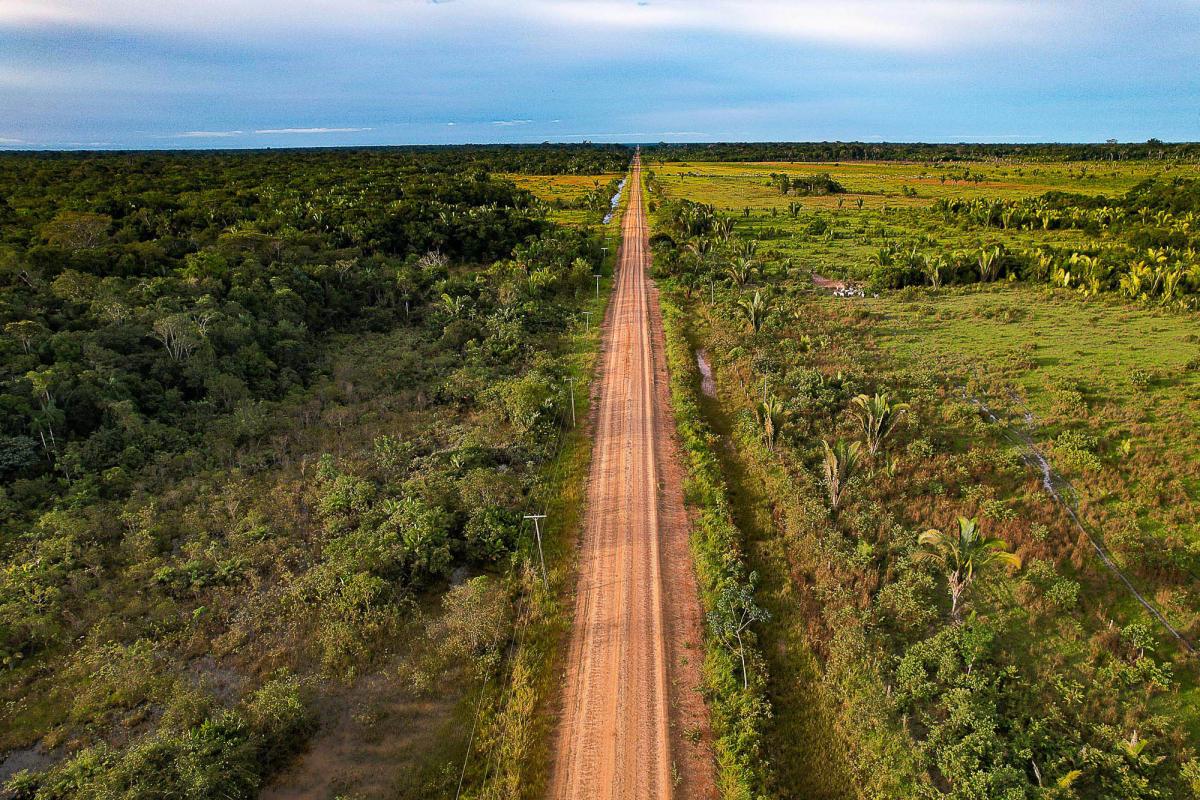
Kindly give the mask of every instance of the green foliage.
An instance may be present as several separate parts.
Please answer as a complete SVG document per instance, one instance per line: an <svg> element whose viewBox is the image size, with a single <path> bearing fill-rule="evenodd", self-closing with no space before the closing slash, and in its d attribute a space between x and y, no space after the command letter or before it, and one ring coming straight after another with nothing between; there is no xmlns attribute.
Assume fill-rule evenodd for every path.
<svg viewBox="0 0 1200 800"><path fill-rule="evenodd" d="M698 377L676 308L664 303L664 322L671 375L671 393L676 423L688 464L687 500L697 511L692 537L692 548L708 623L706 642L705 677L709 692L718 769L718 784L723 796L748 799L761 796L767 784L768 767L763 749L763 729L772 712L764 693L765 676L760 654L754 649L752 625L766 618L754 599L753 580L747 576L741 557L740 533L730 519L726 486L712 448L711 434L703 418L696 395Z"/></svg>
<svg viewBox="0 0 1200 800"><path fill-rule="evenodd" d="M946 576L951 600L951 616L958 622L961 618L960 604L976 580L1000 565L1019 570L1022 559L1008 551L1008 544L999 538L986 536L979 528L978 520L959 517L957 535L947 535L936 529L927 530L919 536L918 543L923 549L915 554L914 559L936 563Z"/></svg>
<svg viewBox="0 0 1200 800"><path fill-rule="evenodd" d="M738 511L755 520L755 568L773 559L786 565L787 577L772 583L769 607L795 633L786 655L772 660L768 689L827 700L836 728L828 752L844 751L863 797L1188 797L1189 760L1196 745L1195 664L1129 596L1042 483L1040 466L1017 441L1030 436L1056 468L1085 473L1073 489L1052 477L1060 496L1077 496L1074 512L1109 548L1131 582L1178 627L1194 629L1194 480L1194 382L1186 364L1195 354L1190 315L1178 311L1196 228L1186 210L1129 207L1118 197L1146 175L1175 170L1166 164L1069 164L1037 162L836 164L830 170L863 205L837 206L837 198L787 199L763 184L772 164L664 164L660 169L664 207L683 201L744 210L729 242L705 233L711 251L737 253L741 237L758 239L777 320L749 340L735 287L719 279L694 293L679 272L663 271L664 284L720 379L718 418L739 420L721 460L737 473ZM822 447L863 428L851 400L882 387L911 401L905 424L892 430L888 459L855 481L840 513L829 515ZM949 548L935 570L934 541L918 544L923 522L976 515L974 542L1002 540L965 563ZM912 288L876 298L829 297L809 284L810 269L828 278L860 278L878 268L879 283ZM761 389L765 385L788 412L787 434L765 447ZM697 237L676 227L655 255L685 263ZM1142 260L1139 308L1119 297L1121 280ZM997 578L1015 554L1031 563L1016 580L980 580L988 562ZM947 585L956 574L961 589L956 625L944 625ZM815 654L815 670L793 675L795 665L807 648ZM1169 274L1183 268L1170 302L1160 307ZM769 742L795 732L782 723L766 728ZM817 239L803 230L815 218L828 226ZM770 267L788 260L806 265L798 274ZM942 197L962 210L948 216L936 210ZM987 401L987 415L963 396ZM899 191L917 184L918 200ZM762 234L783 225L778 240Z"/></svg>
<svg viewBox="0 0 1200 800"><path fill-rule="evenodd" d="M579 307L588 302L603 240L593 230L552 225L540 200L485 171L520 164L560 172L626 164L624 148L522 149L4 157L0 191L16 208L0 254L0 409L0 660L0 691L8 701L0 715L0 749L68 742L77 754L48 770L19 778L21 796L251 796L304 745L312 730L310 693L422 658L426 647L412 622L457 579L485 569L508 576L520 545L520 517L544 484L569 420L561 387ZM493 675L514 596L495 589L447 604L430 618L469 612L491 633L485 645L448 623L438 631L446 662L471 655L481 670L442 691L455 699ZM289 683L272 677L281 665L303 676ZM420 714L447 714L449 707L425 705ZM428 740L411 757L441 746Z"/></svg>
<svg viewBox="0 0 1200 800"><path fill-rule="evenodd" d="M772 185L776 186L782 195L815 196L844 193L846 190L844 186L832 178L829 173L801 176L792 176L785 173L772 173L770 177Z"/></svg>
<svg viewBox="0 0 1200 800"><path fill-rule="evenodd" d="M7 784L11 795L22 800L57 800L118 797L137 798L254 798L264 776L290 756L311 730L313 722L300 695L300 685L293 677L283 676L266 683L240 710L220 711L194 725L174 729L160 728L157 732L143 737L125 750L116 750L102 744L85 750L42 774L20 773Z"/></svg>

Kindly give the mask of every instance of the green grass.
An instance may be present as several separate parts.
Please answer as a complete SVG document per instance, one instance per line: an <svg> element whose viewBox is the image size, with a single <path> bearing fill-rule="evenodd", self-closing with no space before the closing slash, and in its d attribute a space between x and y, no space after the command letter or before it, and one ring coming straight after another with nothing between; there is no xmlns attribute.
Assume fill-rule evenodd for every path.
<svg viewBox="0 0 1200 800"><path fill-rule="evenodd" d="M519 187L528 190L540 199L548 203L556 201L573 202L598 185L603 186L615 178L620 178L622 174L614 173L592 175L537 175L507 174L503 176L513 181ZM560 209L552 208L550 217L553 221L563 224L580 226L592 221L593 213L583 209ZM620 219L615 214L614 219Z"/></svg>
<svg viewBox="0 0 1200 800"><path fill-rule="evenodd" d="M1046 403L1049 386L1086 385L1107 402L1130 403L1146 396L1133 382L1136 370L1158 372L1171 380L1150 393L1188 413L1183 421L1200 424L1200 408L1187 406L1186 400L1200 385L1200 371L1188 371L1185 366L1200 354L1195 318L1138 307L1115 299L1086 301L1068 293L1017 285L993 285L949 292L901 294L855 301L879 316L872 328L880 344L901 360L937 363L961 371L983 364L995 369L1004 368L1036 403Z"/></svg>
<svg viewBox="0 0 1200 800"><path fill-rule="evenodd" d="M1090 481L1078 481L1082 492L1116 512L1129 500L1140 501L1139 525L1144 532L1161 535L1175 531L1194 542L1200 542L1195 474L1200 446L1200 371L1189 367L1200 354L1194 316L1161 312L1111 299L1086 301L1073 294L1015 285L965 289L942 293L914 292L849 302L873 313L871 329L879 346L902 367L930 369L959 382L980 373L1015 388L1043 426L1042 444L1068 427L1080 427L1099 440L1099 450L1114 474L1101 490L1091 491ZM1179 498L1167 505L1150 502L1161 487L1173 487ZM1065 413L1073 392L1079 392L1087 406L1084 412ZM1133 451L1127 457L1117 449L1129 438Z"/></svg>
<svg viewBox="0 0 1200 800"><path fill-rule="evenodd" d="M1012 198L1034 196L1055 190L1115 195L1124 192L1142 180L1155 175L1196 175L1200 169L1195 164L1168 168L1147 162L1023 164L1014 162L1000 164L977 162L958 162L941 166L921 163L885 162L832 163L796 162L702 163L675 162L648 165L672 189L672 194L738 211L748 204L755 209L786 208L791 201L799 201L807 208L837 209L839 197L847 208L861 195L865 208L930 205L936 199L952 197L997 197ZM784 197L768 183L770 173L797 175L827 173L847 188L847 194L804 198ZM964 171L985 176L980 182L960 179ZM918 190L915 198L900 195L904 185Z"/></svg>
<svg viewBox="0 0 1200 800"><path fill-rule="evenodd" d="M1006 230L968 231L948 226L923 211L938 199L955 197L1013 199L1036 196L1052 190L1118 196L1142 180L1157 175L1196 177L1200 170L1195 164L1171 167L1143 162L1088 164L957 163L944 166L913 163L669 163L649 165L662 185L664 198L706 202L736 217L738 236L759 240L763 253L791 259L797 268L832 277L864 278L868 273L870 256L886 245L924 237L948 249L972 249L982 240L1012 248L1043 246L1083 249L1090 240L1078 230L1026 231ZM796 176L827 172L848 189L845 194L810 197L783 196L768 181L772 171ZM817 218L829 225L829 234L810 234L807 227ZM979 183L960 179L964 172L985 176ZM793 218L787 208L797 202L802 210ZM903 195L904 187L916 190L916 197Z"/></svg>
<svg viewBox="0 0 1200 800"><path fill-rule="evenodd" d="M735 520L747 538L747 560L764 574L761 596L780 622L797 613L821 619L841 596L875 604L875 582L888 583L910 568L900 559L905 535L958 514L981 514L989 528L1021 552L1031 566L980 608L1007 636L1003 647L1043 692L1054 675L1078 676L1089 692L1120 698L1125 724L1150 730L1152 714L1173 756L1187 757L1200 739L1197 667L1105 567L1014 448L963 396L982 399L1031 437L1080 492L1080 515L1145 597L1194 640L1199 626L1196 574L1200 539L1200 327L1194 314L1163 311L1107 294L1088 299L1079 293L1009 282L949 289L909 289L855 300L812 294L807 274L864 276L870 253L893 242L923 240L922 248L973 248L982 240L1017 248L1089 246L1082 231L965 231L923 208L948 193L1009 199L1059 190L1116 196L1159 169L1147 164L1092 165L1082 177L1078 165L969 164L987 177L977 185L938 181L939 168L916 164L652 164L661 189L655 201L683 198L714 204L737 221L731 252L747 239L757 239L760 255L792 258L787 274L774 264L742 290L718 280L715 305L676 293L696 340L713 354L722 399L705 413L730 446L720 453ZM815 368L828 378L846 370L861 391L887 391L914 405L894 443L895 475L877 468L862 479L860 507L825 520L815 456L821 438L855 435L844 408L835 421L793 405L791 441L780 455L764 454L754 435L752 408L765 381L787 401L800 396L797 367ZM1173 668L1172 689L1144 701L1109 680L1117 631L1136 622L1158 631L1156 657ZM823 650L819 625L809 623L810 648L817 652L818 673L845 697L874 699L869 708L888 708L879 686L855 682L857 672ZM828 171L851 192L840 197L786 198L766 183L771 171L802 175ZM791 647L767 627L761 639L771 675L768 685L805 680L803 648ZM1053 564L1052 574L1078 584L1078 599L1058 608L1035 582L1037 561ZM765 291L772 311L762 334L750 335L735 301L749 291ZM892 613L886 605L862 641L902 651L910 632L888 631ZM793 574L776 581L769 568L772 518ZM804 734L776 719L766 736L775 759L789 737ZM789 697L773 688L769 696L781 717L790 717ZM1089 723L1116 713L1096 707L1080 714ZM860 729L848 737L852 753L872 736ZM831 237L806 231L817 218L831 225ZM919 743L925 734L904 718L904 735ZM891 687L890 666L882 659L879 673ZM900 186L916 186L917 198L899 195ZM865 649L853 652L853 665L868 661ZM769 468L791 477L771 484ZM721 419L741 420L750 436ZM794 201L803 207L794 219L786 209Z"/></svg>

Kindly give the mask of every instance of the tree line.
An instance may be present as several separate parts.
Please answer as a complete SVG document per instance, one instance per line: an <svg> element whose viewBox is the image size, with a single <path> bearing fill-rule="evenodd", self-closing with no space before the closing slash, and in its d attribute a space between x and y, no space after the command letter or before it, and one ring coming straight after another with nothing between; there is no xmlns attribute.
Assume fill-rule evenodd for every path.
<svg viewBox="0 0 1200 800"><path fill-rule="evenodd" d="M1084 143L1074 144L1052 143L1002 144L962 143L953 144L911 143L825 142L660 143L642 147L648 161L748 162L895 161L946 162L1012 159L1035 161L1088 161L1149 160L1195 162L1200 156L1200 143L1168 143L1153 139L1143 143Z"/></svg>

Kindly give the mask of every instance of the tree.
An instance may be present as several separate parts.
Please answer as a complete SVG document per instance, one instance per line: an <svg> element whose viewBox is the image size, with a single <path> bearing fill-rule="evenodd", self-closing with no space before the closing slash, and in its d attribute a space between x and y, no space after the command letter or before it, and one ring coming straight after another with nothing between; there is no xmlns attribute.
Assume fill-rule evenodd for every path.
<svg viewBox="0 0 1200 800"><path fill-rule="evenodd" d="M957 536L949 536L936 529L927 530L918 537L918 544L925 549L917 552L914 558L919 561L931 561L939 565L946 573L951 601L951 615L956 624L961 622L961 602L977 578L1000 566L1019 569L1022 563L1020 557L1007 551L1008 545L1003 539L985 536L980 530L976 518L969 519L959 516Z"/></svg>
<svg viewBox="0 0 1200 800"><path fill-rule="evenodd" d="M767 303L760 292L756 290L752 299L739 301L739 306L742 310L754 333L759 333L765 323L769 310Z"/></svg>
<svg viewBox="0 0 1200 800"><path fill-rule="evenodd" d="M946 261L944 257L940 255L933 255L925 254L922 259L921 269L926 278L928 279L932 288L936 289L940 288L942 281L942 273L946 266Z"/></svg>
<svg viewBox="0 0 1200 800"><path fill-rule="evenodd" d="M998 245L991 248L981 248L977 258L981 282L991 282L997 277L1001 262L1000 256L1002 251Z"/></svg>
<svg viewBox="0 0 1200 800"><path fill-rule="evenodd" d="M113 219L106 215L72 211L61 211L41 228L41 233L49 244L69 250L78 250L96 247L102 243Z"/></svg>
<svg viewBox="0 0 1200 800"><path fill-rule="evenodd" d="M847 442L839 438L831 448L827 441L822 440L824 455L823 466L825 483L832 511L836 513L839 508L847 486L857 469L861 446L861 442Z"/></svg>
<svg viewBox="0 0 1200 800"><path fill-rule="evenodd" d="M6 334L20 343L25 353L29 353L33 344L46 333L46 329L38 322L31 320L21 320L8 323L3 327Z"/></svg>
<svg viewBox="0 0 1200 800"><path fill-rule="evenodd" d="M864 439L869 453L873 458L881 449L884 441L894 429L898 421L908 410L908 405L903 403L891 403L886 393L877 393L873 396L861 394L853 398L851 411L863 429Z"/></svg>
<svg viewBox="0 0 1200 800"><path fill-rule="evenodd" d="M178 361L186 360L202 344L207 332L207 328L213 317L210 311L199 314L176 313L156 320L152 327L152 336L161 343L173 360Z"/></svg>
<svg viewBox="0 0 1200 800"><path fill-rule="evenodd" d="M743 255L736 258L727 268L727 273L736 286L741 287L748 282L753 275L754 269L754 263L752 258Z"/></svg>
<svg viewBox="0 0 1200 800"><path fill-rule="evenodd" d="M776 440L779 432L786 420L787 412L781 400L773 395L766 395L761 403L756 406L755 414L763 433L768 449L774 450Z"/></svg>
<svg viewBox="0 0 1200 800"><path fill-rule="evenodd" d="M752 571L744 583L731 579L724 582L718 595L715 607L708 615L710 627L725 646L740 659L743 675L743 689L748 688L748 672L746 661L744 636L750 625L768 620L770 613L756 605L754 595L758 575Z"/></svg>

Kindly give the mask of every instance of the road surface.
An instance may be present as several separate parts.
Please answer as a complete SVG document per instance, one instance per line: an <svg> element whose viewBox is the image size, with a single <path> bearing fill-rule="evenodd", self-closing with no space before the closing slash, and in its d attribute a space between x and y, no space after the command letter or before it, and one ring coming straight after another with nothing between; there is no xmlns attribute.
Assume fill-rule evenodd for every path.
<svg viewBox="0 0 1200 800"><path fill-rule="evenodd" d="M551 779L553 800L652 800L676 797L715 797L707 713L699 692L703 655L700 645L702 617L688 543L678 454L674 449L660 317L655 294L646 277L648 246L638 158L632 166L629 208L623 220L623 241L614 296L605 322L601 366L595 389L594 445L588 490L588 511L581 539L575 609Z"/></svg>

